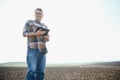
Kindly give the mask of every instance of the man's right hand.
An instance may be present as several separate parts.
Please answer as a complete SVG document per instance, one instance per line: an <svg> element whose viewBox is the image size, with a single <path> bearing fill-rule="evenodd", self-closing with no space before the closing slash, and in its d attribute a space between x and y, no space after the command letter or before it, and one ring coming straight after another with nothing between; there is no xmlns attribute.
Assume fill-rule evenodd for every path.
<svg viewBox="0 0 120 80"><path fill-rule="evenodd" d="M37 35L35 36L40 36L45 34L47 32L45 31L38 30L35 34Z"/></svg>

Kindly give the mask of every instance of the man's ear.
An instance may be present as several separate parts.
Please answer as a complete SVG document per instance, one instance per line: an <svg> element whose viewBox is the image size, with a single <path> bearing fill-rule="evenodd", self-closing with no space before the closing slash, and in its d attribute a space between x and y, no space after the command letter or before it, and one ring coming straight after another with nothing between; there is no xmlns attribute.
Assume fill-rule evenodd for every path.
<svg viewBox="0 0 120 80"><path fill-rule="evenodd" d="M43 17L44 17L43 13L42 16Z"/></svg>

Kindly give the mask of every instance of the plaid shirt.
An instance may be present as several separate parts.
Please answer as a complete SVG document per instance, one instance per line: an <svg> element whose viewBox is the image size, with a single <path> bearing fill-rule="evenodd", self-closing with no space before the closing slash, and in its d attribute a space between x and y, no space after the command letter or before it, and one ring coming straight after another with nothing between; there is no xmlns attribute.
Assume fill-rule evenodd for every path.
<svg viewBox="0 0 120 80"><path fill-rule="evenodd" d="M40 50L44 49L45 47L46 49L46 41L44 40L44 36L36 36L34 37L28 37L27 41L27 45L31 47L30 48L34 49L38 48ZM39 22L34 20L28 20L25 25L23 31L23 35L26 36L30 33L35 33L35 30L38 28L36 27L40 27L47 28L47 26L42 23Z"/></svg>

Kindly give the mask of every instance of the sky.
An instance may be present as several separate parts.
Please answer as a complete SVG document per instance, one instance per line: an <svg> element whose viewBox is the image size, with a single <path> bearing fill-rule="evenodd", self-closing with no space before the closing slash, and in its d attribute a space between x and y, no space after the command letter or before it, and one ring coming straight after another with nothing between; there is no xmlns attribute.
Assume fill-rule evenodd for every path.
<svg viewBox="0 0 120 80"><path fill-rule="evenodd" d="M120 23L119 25L120 19L120 1L118 0L0 0L0 31L0 63L9 62L25 62L26 60L27 42L27 38L26 38L22 36L23 28L25 24L26 21L30 19L34 19L34 10L39 7L43 9L44 13L44 17L42 21L43 22L47 25L50 30L50 40L47 44L48 49L47 60L47 64L54 63L78 63L91 62L112 61L120 61Z"/></svg>

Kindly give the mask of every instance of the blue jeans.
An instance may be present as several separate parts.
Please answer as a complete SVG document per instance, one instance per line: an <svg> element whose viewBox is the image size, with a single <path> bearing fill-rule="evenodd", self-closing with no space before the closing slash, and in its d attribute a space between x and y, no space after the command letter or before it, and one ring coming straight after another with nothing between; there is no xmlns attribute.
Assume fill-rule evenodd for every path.
<svg viewBox="0 0 120 80"><path fill-rule="evenodd" d="M32 49L29 47L28 46L27 57L27 63L28 69L26 77L26 80L44 80L45 71L46 63L46 55L41 54L39 50L40 49Z"/></svg>

